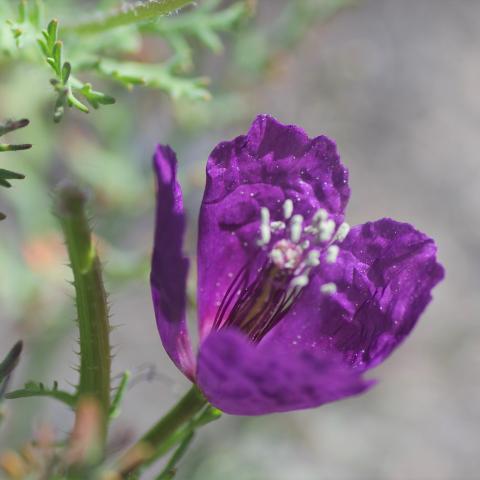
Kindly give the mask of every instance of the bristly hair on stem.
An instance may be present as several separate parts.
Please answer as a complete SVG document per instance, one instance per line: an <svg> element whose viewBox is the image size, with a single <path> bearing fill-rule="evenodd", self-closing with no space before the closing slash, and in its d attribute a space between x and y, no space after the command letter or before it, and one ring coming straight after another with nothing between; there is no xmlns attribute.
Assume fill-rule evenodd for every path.
<svg viewBox="0 0 480 480"><path fill-rule="evenodd" d="M110 411L111 375L111 354L109 338L110 329L107 297L104 286L100 261L96 251L86 213L86 195L76 187L70 184L65 184L58 189L55 210L62 226L74 279L79 336L80 352L80 378L77 393L78 398L87 397L92 397L97 400L102 416L101 431L105 442Z"/></svg>

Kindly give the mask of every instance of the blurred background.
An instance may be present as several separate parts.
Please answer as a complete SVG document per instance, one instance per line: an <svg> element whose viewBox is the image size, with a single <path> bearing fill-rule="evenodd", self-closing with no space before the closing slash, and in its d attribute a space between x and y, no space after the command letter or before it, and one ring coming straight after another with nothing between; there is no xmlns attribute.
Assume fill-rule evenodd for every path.
<svg viewBox="0 0 480 480"><path fill-rule="evenodd" d="M437 240L440 260L447 269L447 278L434 292L434 300L407 342L387 362L370 374L381 382L367 394L312 410L254 418L226 417L201 431L179 472L178 480L312 480L325 479L432 480L479 479L480 466L480 230L479 226L480 196L480 2L473 0L261 0L253 16L231 25L221 35L223 47L213 52L194 37L190 43L195 76L209 76L212 99L207 102L140 87L130 92L107 81L100 85L118 101L88 115L70 110L58 126L51 121L53 98L46 69L26 62L0 62L0 118L28 117L32 126L15 134L15 140L35 144L29 153L2 154L1 163L28 175L10 190L0 192L1 209L9 216L0 226L0 353L5 353L17 338L25 339L25 352L11 387L19 387L30 378L50 384L56 379L65 387L75 380L75 324L66 258L58 225L51 213L52 190L64 177L74 180L90 191L90 209L101 255L104 259L112 311L115 374L130 368L135 376L111 436L132 440L172 405L189 384L170 364L157 335L148 285L148 262L153 232L154 187L150 164L156 142L168 143L177 151L189 222L186 251L195 256L196 220L203 189L205 162L211 149L220 141L244 133L257 112L271 113L283 122L301 125L312 137L323 133L336 140L344 163L349 169L352 194L346 217L351 225L386 216L411 223ZM72 425L72 414L60 403L20 400L5 404L8 420L0 433L0 446L18 446L46 421L62 434ZM140 38L140 55L150 59L170 55L163 38ZM52 12L64 6L65 16L95 8L99 2L75 1L53 3ZM216 8L227 8L235 2L221 2Z"/></svg>

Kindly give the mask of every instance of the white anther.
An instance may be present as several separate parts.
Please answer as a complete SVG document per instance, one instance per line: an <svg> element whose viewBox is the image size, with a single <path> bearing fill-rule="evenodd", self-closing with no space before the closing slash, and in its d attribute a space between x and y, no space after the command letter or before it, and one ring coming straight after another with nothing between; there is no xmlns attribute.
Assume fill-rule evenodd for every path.
<svg viewBox="0 0 480 480"><path fill-rule="evenodd" d="M310 246L310 242L307 238L306 240L302 241L299 246L304 250L307 250Z"/></svg>
<svg viewBox="0 0 480 480"><path fill-rule="evenodd" d="M330 282L322 285L320 288L321 293L329 295L334 294L337 292L337 287L335 283L331 282Z"/></svg>
<svg viewBox="0 0 480 480"><path fill-rule="evenodd" d="M317 210L312 219L313 223L318 224L327 220L328 220L328 213L326 209L320 208L321 209Z"/></svg>
<svg viewBox="0 0 480 480"><path fill-rule="evenodd" d="M290 199L286 199L283 204L283 214L285 219L288 219L292 216L293 212L293 201Z"/></svg>
<svg viewBox="0 0 480 480"><path fill-rule="evenodd" d="M267 207L262 207L260 211L261 215L261 223L264 225L268 225L270 222L270 212Z"/></svg>
<svg viewBox="0 0 480 480"><path fill-rule="evenodd" d="M262 223L260 226L260 245L266 245L270 242L271 238L271 233L269 224Z"/></svg>
<svg viewBox="0 0 480 480"><path fill-rule="evenodd" d="M330 241L335 230L335 222L331 219L327 219L329 220L323 221L321 222L319 226L319 240L322 241Z"/></svg>
<svg viewBox="0 0 480 480"><path fill-rule="evenodd" d="M271 231L274 233L284 230L286 227L285 223L282 221L272 221L270 224Z"/></svg>
<svg viewBox="0 0 480 480"><path fill-rule="evenodd" d="M318 266L320 263L320 252L316 250L310 250L307 255L306 261L305 262L307 266L312 266L310 267Z"/></svg>
<svg viewBox="0 0 480 480"><path fill-rule="evenodd" d="M296 243L300 240L302 232L303 216L299 214L295 214L292 218L290 222L290 237L292 241Z"/></svg>
<svg viewBox="0 0 480 480"><path fill-rule="evenodd" d="M336 245L330 245L327 250L326 259L327 263L335 263L337 259L339 252L339 247Z"/></svg>
<svg viewBox="0 0 480 480"><path fill-rule="evenodd" d="M339 242L343 242L348 235L350 230L350 226L348 223L344 222L339 227L335 236L335 240Z"/></svg>
<svg viewBox="0 0 480 480"><path fill-rule="evenodd" d="M304 232L308 234L312 234L314 235L318 234L318 229L315 227L311 225L309 225L305 227Z"/></svg>
<svg viewBox="0 0 480 480"><path fill-rule="evenodd" d="M302 287L304 287L308 285L309 281L309 279L307 275L301 275L296 277L295 277L291 280L290 285L291 288Z"/></svg>
<svg viewBox="0 0 480 480"><path fill-rule="evenodd" d="M270 253L270 257L274 264L283 266L283 263L284 257L282 253L279 249L274 248Z"/></svg>

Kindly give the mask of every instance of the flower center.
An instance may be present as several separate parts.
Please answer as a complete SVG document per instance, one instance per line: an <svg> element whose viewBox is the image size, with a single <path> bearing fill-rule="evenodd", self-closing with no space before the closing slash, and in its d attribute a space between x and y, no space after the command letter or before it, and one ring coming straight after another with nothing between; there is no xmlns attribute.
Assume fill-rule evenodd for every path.
<svg viewBox="0 0 480 480"><path fill-rule="evenodd" d="M262 207L258 243L259 247L267 253L267 258L263 266L258 271L252 282L250 278L250 269L247 264L238 273L227 290L217 312L213 327L217 329L225 327L237 327L246 333L252 341L259 342L289 311L309 282L312 271L320 265L320 258L324 253L324 260L328 263L335 263L339 252L339 245L349 233L349 224L343 223L338 227L325 209L319 209L313 216L310 225L304 225L303 215L294 214L293 200L287 199L283 205L283 220L271 220L270 210ZM334 294L337 286L333 283L325 283L320 288L321 294Z"/></svg>
<svg viewBox="0 0 480 480"><path fill-rule="evenodd" d="M297 268L301 262L303 254L303 250L301 247L286 239L282 239L275 243L270 253L270 258L273 264L278 268L282 270L291 270Z"/></svg>

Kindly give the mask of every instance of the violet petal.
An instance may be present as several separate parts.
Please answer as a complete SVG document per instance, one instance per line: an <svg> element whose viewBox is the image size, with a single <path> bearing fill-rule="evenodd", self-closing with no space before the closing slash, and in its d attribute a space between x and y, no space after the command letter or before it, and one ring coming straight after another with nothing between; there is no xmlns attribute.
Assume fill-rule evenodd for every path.
<svg viewBox="0 0 480 480"><path fill-rule="evenodd" d="M384 360L407 336L430 301L432 288L444 277L443 267L436 261L436 247L434 241L410 225L389 219L384 219L354 227L342 245L336 264L328 265L323 262L294 307L282 321L264 340L265 345L279 343L285 345L297 342L305 348L314 348L342 353L346 361L357 368L365 369L373 367ZM331 295L320 294L320 286L327 282L335 282L338 292Z"/></svg>
<svg viewBox="0 0 480 480"><path fill-rule="evenodd" d="M151 275L151 284L152 296L158 329L165 349L178 368L184 372L188 377L193 378L194 370L194 362L185 319L186 295L186 284L189 262L182 252L183 239L185 227L185 219L182 194L181 188L177 181L176 176L177 163L175 154L169 146L158 145L154 160L154 165L157 181L157 198L155 236Z"/></svg>
<svg viewBox="0 0 480 480"><path fill-rule="evenodd" d="M348 172L341 163L334 143L324 136L311 139L299 127L281 124L271 116L259 115L253 123L247 135L238 137L231 141L220 143L211 153L207 166L207 182L199 219L198 268L199 287L198 299L201 339L210 331L217 310L228 287L241 269L247 266L254 276L258 267L264 262L266 253L258 247L260 211L263 206L269 209L272 220L282 220L282 205L286 198L293 200L294 214L301 214L307 222L320 207L325 208L337 223L342 221L345 207L349 197Z"/></svg>
<svg viewBox="0 0 480 480"><path fill-rule="evenodd" d="M226 413L241 415L256 415L316 407L323 404L361 393L372 386L375 382L362 379L361 373L344 364L340 357L333 354L327 355L317 352L300 349L294 352L279 345L266 347L252 344L241 332L231 329L226 329L216 332L212 332L202 344L198 358L197 381L200 388L212 404Z"/></svg>

